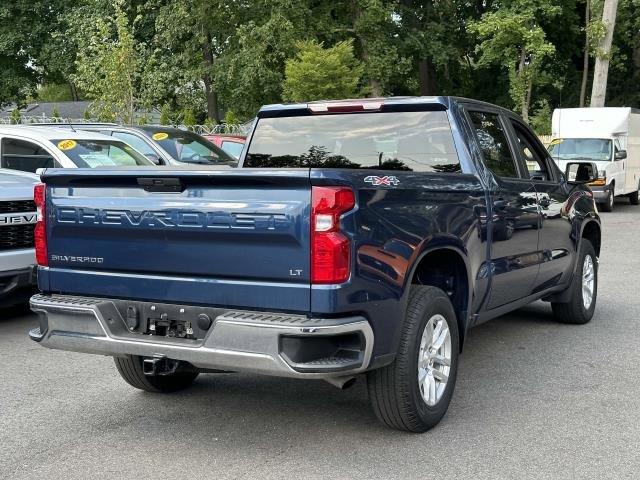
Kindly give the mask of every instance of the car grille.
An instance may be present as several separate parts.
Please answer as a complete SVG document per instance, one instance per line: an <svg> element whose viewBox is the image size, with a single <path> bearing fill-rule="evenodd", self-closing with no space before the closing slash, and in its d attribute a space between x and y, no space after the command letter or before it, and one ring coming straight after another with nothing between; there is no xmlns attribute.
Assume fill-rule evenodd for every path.
<svg viewBox="0 0 640 480"><path fill-rule="evenodd" d="M19 200L17 201L4 201L0 202L0 214L9 213L31 213L36 211L35 203L31 200Z"/></svg>
<svg viewBox="0 0 640 480"><path fill-rule="evenodd" d="M34 224L27 224L25 225L20 225L4 226L0 227L0 251L25 248L34 248Z"/></svg>

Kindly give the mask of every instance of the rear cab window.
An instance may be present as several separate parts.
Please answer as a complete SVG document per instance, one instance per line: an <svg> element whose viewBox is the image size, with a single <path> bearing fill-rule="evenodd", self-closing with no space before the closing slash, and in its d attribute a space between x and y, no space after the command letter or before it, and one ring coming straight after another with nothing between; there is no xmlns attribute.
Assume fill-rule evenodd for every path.
<svg viewBox="0 0 640 480"><path fill-rule="evenodd" d="M446 111L434 111L374 112L259 118L244 160L243 168L327 168L372 169L425 172L457 173L462 172Z"/></svg>

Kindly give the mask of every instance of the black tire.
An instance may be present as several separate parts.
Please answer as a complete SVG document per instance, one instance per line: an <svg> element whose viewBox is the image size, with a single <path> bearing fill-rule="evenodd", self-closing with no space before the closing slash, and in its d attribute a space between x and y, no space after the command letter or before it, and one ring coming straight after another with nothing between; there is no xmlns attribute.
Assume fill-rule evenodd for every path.
<svg viewBox="0 0 640 480"><path fill-rule="evenodd" d="M455 312L447 295L440 289L429 286L413 286L411 290L405 318L403 323L398 350L394 362L387 366L367 373L368 391L373 410L380 421L389 427L400 430L415 432L424 432L437 425L446 412L454 390L457 371L459 347L458 327ZM434 406L430 406L423 400L418 381L418 358L423 331L429 319L438 314L442 315L448 325L451 341L451 361L448 379L441 397Z"/></svg>
<svg viewBox="0 0 640 480"><path fill-rule="evenodd" d="M133 387L149 392L156 393L166 393L175 392L186 388L190 386L198 375L198 371L179 371L175 373L167 375L157 375L151 376L143 374L143 357L139 356L128 355L123 357L114 357L116 367L122 378Z"/></svg>
<svg viewBox="0 0 640 480"><path fill-rule="evenodd" d="M570 300L565 303L552 302L551 306L556 319L564 323L575 324L586 324L592 319L597 301L598 273L598 265L594 248L589 240L582 238L576 269L573 280L566 293L570 293ZM593 291L591 303L588 309L584 307L582 288L584 261L586 256L590 256L592 261L594 278Z"/></svg>
<svg viewBox="0 0 640 480"><path fill-rule="evenodd" d="M612 212L614 207L614 198L613 189L609 190L604 202L600 205L600 210L604 212Z"/></svg>
<svg viewBox="0 0 640 480"><path fill-rule="evenodd" d="M635 191L628 196L630 204L635 205L639 205L640 203L640 198L639 191Z"/></svg>

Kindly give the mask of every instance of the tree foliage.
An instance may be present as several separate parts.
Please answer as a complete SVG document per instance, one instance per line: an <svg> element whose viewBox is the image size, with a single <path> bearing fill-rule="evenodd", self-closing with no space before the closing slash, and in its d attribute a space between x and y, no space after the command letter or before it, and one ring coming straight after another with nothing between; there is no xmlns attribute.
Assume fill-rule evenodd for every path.
<svg viewBox="0 0 640 480"><path fill-rule="evenodd" d="M353 41L342 41L330 48L326 48L315 40L299 42L297 55L286 62L283 95L283 100L297 102L324 99L331 99L350 98L356 96L363 71L361 64L355 58L353 48Z"/></svg>
<svg viewBox="0 0 640 480"><path fill-rule="evenodd" d="M348 2L304 0L13 0L0 3L0 104L25 102L28 97L62 98L66 89L70 98L90 98L99 117L131 119L135 110L162 109L164 122L179 122L187 111L198 122L218 123L226 117L235 121L250 119L262 104L288 100L353 96L450 94L472 97L513 108L542 130L553 107L579 105L584 70L586 84L592 84L593 66L604 31L601 18L604 0L591 0L590 22L585 21L585 0L353 0ZM640 0L620 0L610 59L607 104L640 107Z"/></svg>
<svg viewBox="0 0 640 480"><path fill-rule="evenodd" d="M133 123L136 110L143 104L139 95L142 64L145 48L143 44L137 43L134 37L132 25L128 18L124 9L125 0L116 0L113 5L114 9L112 17L98 18L94 25L85 25L82 30L85 35L80 46L76 64L77 72L72 76L76 83L94 101L91 108L96 117L105 121L121 120L127 123Z"/></svg>

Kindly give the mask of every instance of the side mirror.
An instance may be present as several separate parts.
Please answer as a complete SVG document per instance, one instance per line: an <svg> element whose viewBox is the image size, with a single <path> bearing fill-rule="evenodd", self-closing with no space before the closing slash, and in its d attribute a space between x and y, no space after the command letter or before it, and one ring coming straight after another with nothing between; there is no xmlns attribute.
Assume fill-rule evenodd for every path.
<svg viewBox="0 0 640 480"><path fill-rule="evenodd" d="M598 179L598 170L595 163L587 162L569 162L566 166L565 174L566 178L569 183L581 184L590 183Z"/></svg>
<svg viewBox="0 0 640 480"><path fill-rule="evenodd" d="M615 151L614 159L617 160L622 160L627 158L627 151L625 150L620 150L616 152Z"/></svg>
<svg viewBox="0 0 640 480"><path fill-rule="evenodd" d="M153 154L145 154L145 157L149 160L156 165L161 165L160 159L157 155Z"/></svg>

